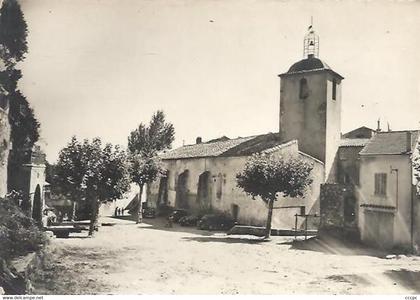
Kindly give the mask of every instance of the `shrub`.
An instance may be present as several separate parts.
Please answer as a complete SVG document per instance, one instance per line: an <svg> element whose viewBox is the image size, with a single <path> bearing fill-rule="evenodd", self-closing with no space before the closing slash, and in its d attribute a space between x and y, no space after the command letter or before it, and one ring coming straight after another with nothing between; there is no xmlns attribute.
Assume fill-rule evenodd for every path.
<svg viewBox="0 0 420 300"><path fill-rule="evenodd" d="M14 201L8 198L0 198L0 259L6 260L38 250L46 243L47 239L44 233L38 228L33 219L23 212Z"/></svg>

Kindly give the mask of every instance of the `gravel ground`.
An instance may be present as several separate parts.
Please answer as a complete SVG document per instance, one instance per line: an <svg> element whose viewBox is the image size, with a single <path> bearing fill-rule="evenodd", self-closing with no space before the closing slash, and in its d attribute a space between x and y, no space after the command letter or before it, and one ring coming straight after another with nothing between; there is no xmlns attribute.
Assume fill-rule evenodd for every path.
<svg viewBox="0 0 420 300"><path fill-rule="evenodd" d="M384 259L386 253L377 252L355 245L350 248L339 243L314 240L294 242L292 237L274 237L268 242L261 242L249 236L228 236L223 233L216 233L181 227L176 225L172 228L165 228L162 219L146 220L144 224L137 225L129 221L108 218L104 221L114 226L103 226L94 238L86 238L86 233L76 234L67 239L54 239L49 247L43 270L39 271L33 284L36 294L407 294L420 293L420 261L418 257L397 256L391 259Z"/></svg>

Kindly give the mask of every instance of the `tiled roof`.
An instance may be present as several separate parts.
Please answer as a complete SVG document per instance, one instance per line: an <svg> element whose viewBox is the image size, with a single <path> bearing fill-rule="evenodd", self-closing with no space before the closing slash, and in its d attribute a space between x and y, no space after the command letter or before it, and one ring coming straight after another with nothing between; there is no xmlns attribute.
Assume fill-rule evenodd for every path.
<svg viewBox="0 0 420 300"><path fill-rule="evenodd" d="M348 138L350 139L341 139L340 142L340 147L363 147L367 144L370 139L366 138L356 138L352 139Z"/></svg>
<svg viewBox="0 0 420 300"><path fill-rule="evenodd" d="M407 133L411 132L411 149L414 148L419 137L419 131L389 131L391 132L380 132L373 136L367 144L360 153L360 155L375 155L398 154L407 154Z"/></svg>
<svg viewBox="0 0 420 300"><path fill-rule="evenodd" d="M281 144L278 134L272 133L267 134L254 136L235 138L237 139L218 139L198 144L182 146L182 147L169 151L160 155L163 160L180 159L206 157L229 156L239 156L254 154Z"/></svg>
<svg viewBox="0 0 420 300"><path fill-rule="evenodd" d="M234 139L224 140L213 142L205 142L198 144L190 145L186 145L170 151L160 155L161 159L179 159L183 158L206 157L211 157L218 156L230 149L244 142L254 138L254 136L249 137L242 137Z"/></svg>

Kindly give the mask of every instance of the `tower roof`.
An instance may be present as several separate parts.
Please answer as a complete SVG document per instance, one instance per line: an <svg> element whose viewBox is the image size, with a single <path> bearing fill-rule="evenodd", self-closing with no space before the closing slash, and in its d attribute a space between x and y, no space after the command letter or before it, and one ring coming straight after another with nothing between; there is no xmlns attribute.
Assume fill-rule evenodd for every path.
<svg viewBox="0 0 420 300"><path fill-rule="evenodd" d="M318 58L319 52L319 37L315 32L312 25L308 27L308 32L304 38L304 47L303 52L304 58L301 60L293 64L286 73L281 74L278 76L282 76L290 74L296 74L304 72L321 71L328 71L332 73L341 79L345 79L341 75L335 72L324 62Z"/></svg>
<svg viewBox="0 0 420 300"><path fill-rule="evenodd" d="M320 59L310 55L310 56L299 61L293 64L286 73L281 74L278 76L297 74L309 72L326 71L333 73L333 74L341 79L345 78L339 74L331 69L329 65Z"/></svg>
<svg viewBox="0 0 420 300"><path fill-rule="evenodd" d="M318 58L317 58L313 56L310 56L297 62L292 65L289 69L287 73L292 73L304 71L319 70L331 70L331 68L324 62Z"/></svg>

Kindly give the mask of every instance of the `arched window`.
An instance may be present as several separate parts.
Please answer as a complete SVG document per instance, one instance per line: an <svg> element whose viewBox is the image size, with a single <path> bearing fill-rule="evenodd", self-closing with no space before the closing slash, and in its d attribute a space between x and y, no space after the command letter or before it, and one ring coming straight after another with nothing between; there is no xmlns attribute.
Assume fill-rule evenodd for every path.
<svg viewBox="0 0 420 300"><path fill-rule="evenodd" d="M306 78L302 78L300 81L299 90L299 98L301 99L305 99L307 98L309 94L309 90L308 85Z"/></svg>

